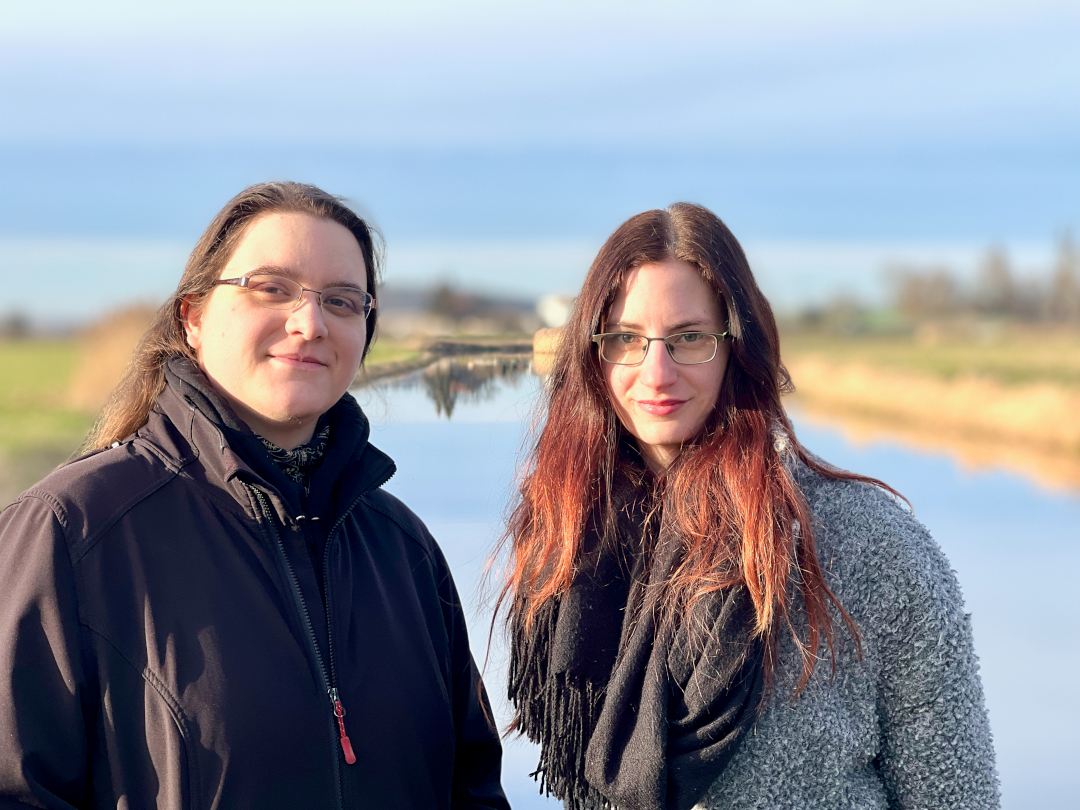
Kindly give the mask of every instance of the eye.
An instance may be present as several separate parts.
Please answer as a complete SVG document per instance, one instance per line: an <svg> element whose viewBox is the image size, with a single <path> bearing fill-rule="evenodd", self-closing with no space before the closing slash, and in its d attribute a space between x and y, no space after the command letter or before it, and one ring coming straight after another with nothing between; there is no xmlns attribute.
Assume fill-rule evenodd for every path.
<svg viewBox="0 0 1080 810"><path fill-rule="evenodd" d="M624 345L633 345L641 340L641 336L627 333L622 333L611 336L612 338L617 344Z"/></svg>
<svg viewBox="0 0 1080 810"><path fill-rule="evenodd" d="M296 294L289 283L285 280L274 277L253 277L249 279L247 287L250 292L266 297L288 299L294 298Z"/></svg>
<svg viewBox="0 0 1080 810"><path fill-rule="evenodd" d="M686 332L671 336L668 340L675 344L690 345L701 341L708 337L707 333L699 332Z"/></svg>
<svg viewBox="0 0 1080 810"><path fill-rule="evenodd" d="M352 315L359 314L363 309L363 295L357 291L336 289L324 292L322 297L323 305L327 310L339 315Z"/></svg>

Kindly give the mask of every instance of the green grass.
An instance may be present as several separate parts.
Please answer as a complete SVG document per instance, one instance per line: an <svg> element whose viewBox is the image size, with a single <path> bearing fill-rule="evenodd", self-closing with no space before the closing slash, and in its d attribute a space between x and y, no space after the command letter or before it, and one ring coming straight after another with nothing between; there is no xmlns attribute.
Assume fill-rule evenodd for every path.
<svg viewBox="0 0 1080 810"><path fill-rule="evenodd" d="M905 335L867 335L845 336L805 333L785 333L781 339L782 355L787 358L813 354L838 362L858 362L877 368L922 373L946 379L970 375L982 376L1007 385L1042 382L1074 388L1080 386L1080 333L1057 332L1014 329L1004 329L971 336L945 335L930 343Z"/></svg>
<svg viewBox="0 0 1080 810"><path fill-rule="evenodd" d="M76 449L91 426L94 415L75 409L68 404L68 390L80 356L78 343L74 339L54 340L0 340L0 452L8 457L41 452L51 455L70 453ZM387 340L380 340L374 345L366 363L374 365L410 360L420 356L421 351Z"/></svg>
<svg viewBox="0 0 1080 810"><path fill-rule="evenodd" d="M92 424L93 415L73 409L66 402L68 387L78 359L78 348L74 340L0 340L0 452L10 456L41 452L54 453L74 451Z"/></svg>
<svg viewBox="0 0 1080 810"><path fill-rule="evenodd" d="M56 405L62 400L78 360L78 351L74 340L0 340L0 405L7 407L23 406Z"/></svg>
<svg viewBox="0 0 1080 810"><path fill-rule="evenodd" d="M365 361L367 367L413 360L421 356L422 352L418 349L406 347L391 340L381 338L374 343Z"/></svg>

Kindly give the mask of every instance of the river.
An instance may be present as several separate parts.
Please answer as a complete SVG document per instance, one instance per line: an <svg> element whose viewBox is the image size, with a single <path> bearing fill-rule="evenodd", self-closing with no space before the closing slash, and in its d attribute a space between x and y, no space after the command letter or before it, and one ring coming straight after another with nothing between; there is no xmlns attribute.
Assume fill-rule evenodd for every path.
<svg viewBox="0 0 1080 810"><path fill-rule="evenodd" d="M958 575L972 619L996 749L1005 809L1071 806L1075 797L1073 740L1080 725L1080 703L1073 697L1080 664L1080 632L1070 619L1074 572L1080 569L1080 495L1043 489L1035 481L1007 471L968 471L945 452L912 449L887 438L859 444L847 438L843 430L803 418L793 414L799 439L812 451L838 466L882 479L909 498L917 515L941 544ZM525 363L499 366L444 365L438 373L421 373L354 392L372 420L372 441L395 458L399 470L386 487L421 515L447 555L468 611L474 655L484 660L490 621L490 588L481 596L483 567L496 540L540 384L534 374L520 373ZM529 774L536 766L535 749L513 738L506 745L503 782L514 808L554 808L558 803L540 797ZM505 657L497 632L484 673L500 723L509 716L503 695Z"/></svg>

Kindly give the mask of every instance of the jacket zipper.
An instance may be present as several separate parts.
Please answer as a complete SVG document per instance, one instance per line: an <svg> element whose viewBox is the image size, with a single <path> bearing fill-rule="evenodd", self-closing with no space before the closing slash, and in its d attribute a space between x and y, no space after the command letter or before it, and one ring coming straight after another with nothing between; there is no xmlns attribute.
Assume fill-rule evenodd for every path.
<svg viewBox="0 0 1080 810"><path fill-rule="evenodd" d="M330 701L339 734L338 741L347 765L355 764L356 756L344 724L345 710L336 687L336 676L333 649L333 626L331 589L329 573L330 553L333 538L337 530L363 497L363 493L355 498L348 508L343 511L327 535L323 559L323 588L325 596L329 669L325 664L318 645L307 606L294 570L285 551L283 542L274 523L272 512L262 491L258 487L246 484L257 500L265 520L272 529L276 546L288 574L290 587L303 620L309 643L313 651L323 684ZM338 778L338 807L343 809L343 777L338 760L334 757L334 769ZM382 486L393 477L394 470L369 488L374 489Z"/></svg>
<svg viewBox="0 0 1080 810"><path fill-rule="evenodd" d="M322 565L323 587L327 628L329 675L329 694L340 733L339 740L346 762L353 765L357 760L346 730L344 720L345 710L340 700L338 690L334 685L337 681L334 653L333 636L333 622L330 571L330 556L333 540L339 527L362 499L362 493L344 510L326 536ZM380 487L393 476L392 472L372 488Z"/></svg>
<svg viewBox="0 0 1080 810"><path fill-rule="evenodd" d="M293 567L285 551L284 544L274 522L272 512L261 490L249 483L248 487L259 504L264 518L271 528L277 549L286 569L294 600L298 607L303 621L309 643L314 654L324 689L330 700L335 723L341 731L339 742L348 764L354 764L356 759L349 740L345 734L343 718L344 710L339 700L318 645L311 621L309 612ZM338 759L334 756L333 763L337 784L337 807L343 810L343 777ZM331 631L328 626L328 640Z"/></svg>

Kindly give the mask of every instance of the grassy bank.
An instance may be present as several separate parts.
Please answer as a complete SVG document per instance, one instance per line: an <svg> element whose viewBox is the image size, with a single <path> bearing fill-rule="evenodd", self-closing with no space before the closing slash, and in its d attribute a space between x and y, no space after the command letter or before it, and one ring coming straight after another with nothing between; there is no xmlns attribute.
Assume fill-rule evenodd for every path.
<svg viewBox="0 0 1080 810"><path fill-rule="evenodd" d="M1080 388L1080 332L1059 330L1037 330L1001 326L952 334L932 329L917 331L911 335L861 335L849 336L792 332L783 333L781 344L785 362L797 362L809 357L824 358L835 364L865 366L884 371L921 375L946 381L976 377L1007 386L1037 383L1044 383L1071 388Z"/></svg>
<svg viewBox="0 0 1080 810"><path fill-rule="evenodd" d="M1080 334L1004 327L975 334L845 337L795 334L782 338L782 354L797 389L793 403L813 416L852 425L861 423L863 432L891 432L923 445L951 449L967 448L962 455L983 466L995 460L1015 467L1008 459L1034 454L1038 458L1024 466L1068 469L1069 473L1053 475L1060 482L1075 485L1080 451ZM973 453L981 445L981 455Z"/></svg>
<svg viewBox="0 0 1080 810"><path fill-rule="evenodd" d="M793 332L782 335L782 355L799 391L792 403L814 416L891 431L924 437L926 442L991 448L998 454L1034 451L1078 471L1080 466L1080 334L1010 328L984 328L978 331L946 333L924 330L914 335L873 335L843 336ZM120 327L87 333L81 340L0 340L0 500L5 502L67 458L80 444L108 390L115 384L141 329L131 328L129 337L119 340ZM369 378L429 361L435 348L447 355L470 347L484 352L522 340L501 338L468 339L468 346L431 346L432 342L377 340L366 362ZM1080 471L1058 477L1080 479Z"/></svg>
<svg viewBox="0 0 1080 810"><path fill-rule="evenodd" d="M423 353L422 349L410 342L396 341L379 337L372 346L365 361L365 365L372 368L385 365L411 362L420 358Z"/></svg>
<svg viewBox="0 0 1080 810"><path fill-rule="evenodd" d="M92 423L95 414L72 406L70 398L70 385L80 361L80 353L74 340L19 340L0 342L0 508L75 452Z"/></svg>
<svg viewBox="0 0 1080 810"><path fill-rule="evenodd" d="M0 452L8 455L43 449L66 449L69 453L78 445L92 422L93 414L71 406L69 395L70 382L79 362L79 352L73 340L51 340L47 341L0 341Z"/></svg>

